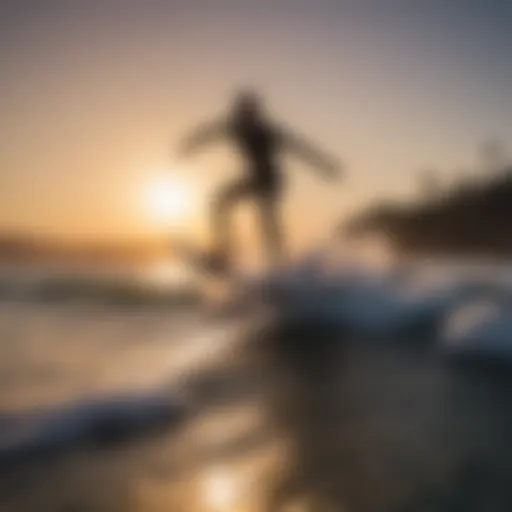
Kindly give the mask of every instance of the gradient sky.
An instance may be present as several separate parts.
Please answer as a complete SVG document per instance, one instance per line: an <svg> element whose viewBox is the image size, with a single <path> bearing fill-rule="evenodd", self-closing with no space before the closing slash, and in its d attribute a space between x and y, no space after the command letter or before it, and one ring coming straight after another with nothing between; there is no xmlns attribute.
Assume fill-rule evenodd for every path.
<svg viewBox="0 0 512 512"><path fill-rule="evenodd" d="M273 114L333 152L347 163L346 181L337 187L326 186L295 161L289 161L290 191L286 206L289 225L295 239L305 240L328 232L334 221L375 197L413 193L416 173L426 168L440 168L447 180L476 164L478 147L489 138L512 139L512 38L512 4L506 0L309 0L171 0L167 1L133 0L4 0L0 5L0 102L2 125L0 143L0 227L71 236L151 235L162 229L146 215L143 191L155 174L169 167L169 147L188 128L223 111L229 103L231 91L244 84L257 85L265 94ZM196 213L198 225L206 220L205 200L214 188L236 173L236 164L225 150L207 152L189 164L186 175L203 199Z"/></svg>

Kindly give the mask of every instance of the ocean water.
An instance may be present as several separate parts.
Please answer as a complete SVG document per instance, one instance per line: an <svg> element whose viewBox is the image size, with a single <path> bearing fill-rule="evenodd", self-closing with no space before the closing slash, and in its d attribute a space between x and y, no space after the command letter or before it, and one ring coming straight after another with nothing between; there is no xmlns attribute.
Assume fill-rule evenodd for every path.
<svg viewBox="0 0 512 512"><path fill-rule="evenodd" d="M231 510L265 511L298 510L398 511L413 510L509 511L512 506L512 404L512 324L508 291L512 289L512 269L505 265L424 264L377 271L354 266L331 267L323 261L311 260L266 277L237 283L220 307L208 300L203 283L179 267L159 267L147 269L5 268L0 272L0 511L192 511Z"/></svg>

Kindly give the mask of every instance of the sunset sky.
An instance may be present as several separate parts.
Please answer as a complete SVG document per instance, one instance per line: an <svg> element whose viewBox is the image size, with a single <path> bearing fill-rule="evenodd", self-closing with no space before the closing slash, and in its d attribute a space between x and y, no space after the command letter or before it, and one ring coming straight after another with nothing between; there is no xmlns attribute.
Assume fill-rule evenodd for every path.
<svg viewBox="0 0 512 512"><path fill-rule="evenodd" d="M257 0L136 0L4 0L0 5L0 99L2 126L0 142L0 228L72 237L153 236L168 229L150 209L151 188L167 171L189 187L195 204L186 228L203 230L209 194L226 179L236 175L237 165L222 145L179 167L173 164L171 147L187 129L226 110L233 90L250 83L264 93L272 113L346 162L346 180L336 186L326 185L295 160L288 161L290 184L286 207L288 225L295 240L304 241L327 233L335 221L377 196L406 196L414 191L414 174L426 168L441 168L447 181L476 164L478 147L489 138L512 140L512 41L510 37L512 3L494 0Z"/></svg>

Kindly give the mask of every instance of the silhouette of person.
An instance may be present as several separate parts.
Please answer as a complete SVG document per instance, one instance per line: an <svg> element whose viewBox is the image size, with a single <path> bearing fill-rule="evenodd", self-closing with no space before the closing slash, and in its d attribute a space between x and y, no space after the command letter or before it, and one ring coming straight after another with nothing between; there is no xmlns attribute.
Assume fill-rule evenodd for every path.
<svg viewBox="0 0 512 512"><path fill-rule="evenodd" d="M212 203L211 216L212 226L215 239L215 248L210 255L209 264L212 268L222 272L229 269L231 257L233 252L230 221L232 209L241 200L254 199L260 211L263 235L267 255L273 264L283 263L285 259L285 244L279 212L279 207L282 196L283 180L279 159L284 149L298 155L311 165L324 172L325 176L333 179L338 176L338 165L336 161L297 136L276 125L266 116L261 99L254 91L242 91L236 95L231 112L226 119L216 121L199 127L182 140L180 155L188 156L208 143L221 138L227 138L233 142L246 162L246 172L244 177L226 185L218 193Z"/></svg>

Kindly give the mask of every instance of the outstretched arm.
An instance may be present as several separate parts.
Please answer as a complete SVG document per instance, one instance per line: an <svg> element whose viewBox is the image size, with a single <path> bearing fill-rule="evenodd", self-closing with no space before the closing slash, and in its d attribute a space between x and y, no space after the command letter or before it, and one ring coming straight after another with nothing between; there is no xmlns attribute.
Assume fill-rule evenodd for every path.
<svg viewBox="0 0 512 512"><path fill-rule="evenodd" d="M315 147L303 138L291 133L287 132L282 134L285 146L289 150L297 155L310 165L323 173L327 177L333 179L338 179L341 175L341 166L337 159L327 154L323 151Z"/></svg>
<svg viewBox="0 0 512 512"><path fill-rule="evenodd" d="M201 125L184 137L179 146L179 154L183 156L188 156L214 140L225 136L228 130L225 122L221 121L215 121Z"/></svg>

